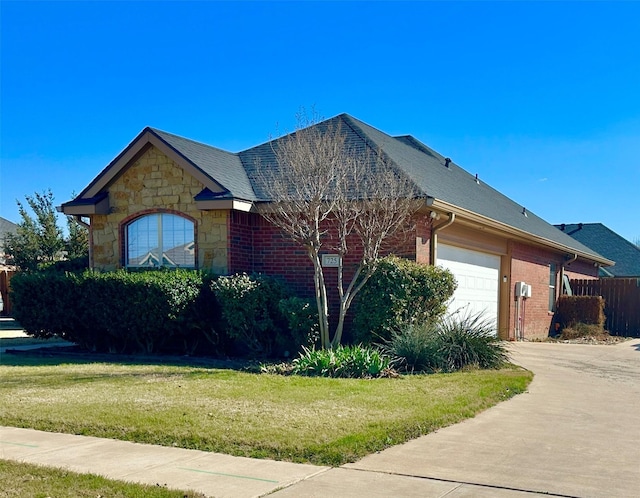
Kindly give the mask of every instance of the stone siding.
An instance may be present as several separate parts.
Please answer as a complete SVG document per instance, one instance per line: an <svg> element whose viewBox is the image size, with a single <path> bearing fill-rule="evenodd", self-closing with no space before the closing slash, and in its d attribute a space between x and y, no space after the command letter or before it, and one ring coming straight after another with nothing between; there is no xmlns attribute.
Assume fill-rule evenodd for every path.
<svg viewBox="0 0 640 498"><path fill-rule="evenodd" d="M109 195L110 213L106 215L93 215L91 219L93 247L93 267L102 270L113 270L123 266L124 254L123 223L132 219L137 213L144 214L167 211L184 214L195 221L196 246L198 254L197 261L198 268L210 270L218 273L227 273L227 222L228 212L224 210L201 211L196 206L194 197L204 188L203 184L186 172L173 161L155 147L151 147L133 164L122 173L108 189Z"/></svg>

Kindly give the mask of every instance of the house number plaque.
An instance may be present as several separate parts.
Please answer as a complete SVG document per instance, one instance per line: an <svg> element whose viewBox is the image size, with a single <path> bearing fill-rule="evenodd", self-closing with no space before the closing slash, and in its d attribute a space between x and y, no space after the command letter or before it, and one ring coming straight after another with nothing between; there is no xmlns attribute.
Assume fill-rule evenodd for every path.
<svg viewBox="0 0 640 498"><path fill-rule="evenodd" d="M336 254L324 254L323 253L321 262L323 267L335 267L335 268L339 267L340 261L340 256Z"/></svg>

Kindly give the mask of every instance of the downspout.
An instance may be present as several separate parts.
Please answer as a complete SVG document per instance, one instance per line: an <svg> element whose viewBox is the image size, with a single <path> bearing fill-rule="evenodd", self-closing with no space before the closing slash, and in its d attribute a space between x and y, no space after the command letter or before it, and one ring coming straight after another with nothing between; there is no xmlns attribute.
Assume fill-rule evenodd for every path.
<svg viewBox="0 0 640 498"><path fill-rule="evenodd" d="M436 263L437 259L437 242L438 232L454 223L455 219L455 213L450 212L446 214L450 217L447 221L442 224L431 229L430 246L430 263L433 267Z"/></svg>
<svg viewBox="0 0 640 498"><path fill-rule="evenodd" d="M559 295L563 295L564 286L565 264L568 265L574 262L578 259L578 257L577 253L574 253L571 259L562 264L560 268L560 291Z"/></svg>
<svg viewBox="0 0 640 498"><path fill-rule="evenodd" d="M93 246L91 225L82 220L82 215L73 215L74 219L76 220L78 224L82 226L88 230L88 248L89 268L93 270Z"/></svg>

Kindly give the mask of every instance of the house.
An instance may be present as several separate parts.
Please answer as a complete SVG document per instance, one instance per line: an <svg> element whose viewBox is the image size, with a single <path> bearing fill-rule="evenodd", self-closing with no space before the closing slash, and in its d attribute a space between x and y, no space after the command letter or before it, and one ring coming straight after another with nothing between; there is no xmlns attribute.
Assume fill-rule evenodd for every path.
<svg viewBox="0 0 640 498"><path fill-rule="evenodd" d="M581 243L609 259L616 261L614 266L599 268L599 277L640 278L640 248L616 233L601 223L578 223L576 224L558 224L554 226Z"/></svg>
<svg viewBox="0 0 640 498"><path fill-rule="evenodd" d="M4 248L5 239L8 234L15 234L17 230L18 226L14 223L4 218L0 217L0 267L5 267L6 263L6 259L5 255Z"/></svg>
<svg viewBox="0 0 640 498"><path fill-rule="evenodd" d="M272 165L279 139L237 153L233 153L152 128L145 128L76 198L60 206L65 214L90 218L91 267L108 270L150 263L147 254L160 254L182 245L193 245L193 259L185 258L180 266L205 269L224 274L239 272L260 272L283 277L302 294L313 295L313 267L304 252L258 214L255 207L270 200L256 180L257 160L264 166ZM421 263L442 265L452 270L459 283L450 309L467 307L472 311L482 310L495 321L501 338L533 338L547 336L563 277L597 278L599 267L612 265L611 261L556 228L413 137L409 135L393 137L345 113L313 126L339 125L349 145L384 155L387 163L409 178L424 198L424 205L415 217L415 230L411 238L392 251ZM329 291L334 283L327 281Z"/></svg>

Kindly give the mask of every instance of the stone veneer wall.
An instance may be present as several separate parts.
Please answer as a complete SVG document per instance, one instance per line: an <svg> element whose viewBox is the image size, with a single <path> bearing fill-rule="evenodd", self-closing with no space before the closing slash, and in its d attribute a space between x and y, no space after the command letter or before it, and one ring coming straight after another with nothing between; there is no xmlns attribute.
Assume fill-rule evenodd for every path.
<svg viewBox="0 0 640 498"><path fill-rule="evenodd" d="M177 165L174 161L152 146L137 161L124 171L108 189L109 193L110 215L93 215L91 220L93 251L93 267L102 270L113 270L123 266L123 243L120 239L120 224L126 219L137 213L170 210L188 215L195 220L196 247L198 252L197 261L198 268L210 270L221 274L227 272L227 222L228 212L224 210L203 211L198 209L193 199L205 186Z"/></svg>

